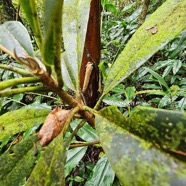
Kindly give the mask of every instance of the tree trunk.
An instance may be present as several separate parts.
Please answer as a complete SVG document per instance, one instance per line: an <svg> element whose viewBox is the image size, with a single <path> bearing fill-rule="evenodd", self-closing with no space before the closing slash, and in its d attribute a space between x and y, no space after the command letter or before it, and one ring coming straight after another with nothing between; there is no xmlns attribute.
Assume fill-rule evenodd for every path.
<svg viewBox="0 0 186 186"><path fill-rule="evenodd" d="M16 20L16 16L17 12L12 3L12 0L0 0L0 5L2 8L0 10L0 22L2 23L6 21L15 20ZM22 21L21 20L18 14L17 19L18 21Z"/></svg>
<svg viewBox="0 0 186 186"><path fill-rule="evenodd" d="M101 10L100 9L101 5L100 4L100 0L92 0L91 5L87 30L86 38L85 43L85 47L82 61L81 72L80 70L81 75L80 79L81 85L82 90L83 88L84 82L86 78L85 76L86 72L87 63L90 62L92 63L93 69L90 76L90 80L89 80L87 89L83 92L84 97L88 106L93 107L95 104L98 97L99 72L98 67L98 66L100 59L100 14Z"/></svg>

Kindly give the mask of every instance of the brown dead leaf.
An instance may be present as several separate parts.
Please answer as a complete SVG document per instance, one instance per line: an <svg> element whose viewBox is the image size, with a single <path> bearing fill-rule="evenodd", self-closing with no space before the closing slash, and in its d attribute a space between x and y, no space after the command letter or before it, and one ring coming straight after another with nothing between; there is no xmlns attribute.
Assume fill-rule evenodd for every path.
<svg viewBox="0 0 186 186"><path fill-rule="evenodd" d="M157 25L152 28L154 29L151 29L151 33L154 34L156 34L158 32L158 28Z"/></svg>
<svg viewBox="0 0 186 186"><path fill-rule="evenodd" d="M152 34L156 34L158 31L158 29L157 24L153 26L150 26L146 27L147 32L149 30L150 30Z"/></svg>
<svg viewBox="0 0 186 186"><path fill-rule="evenodd" d="M57 106L54 110L49 113L42 127L38 133L38 136L40 140L40 144L42 147L47 144L55 138L61 132L66 121L70 112L70 110L64 110L58 107Z"/></svg>

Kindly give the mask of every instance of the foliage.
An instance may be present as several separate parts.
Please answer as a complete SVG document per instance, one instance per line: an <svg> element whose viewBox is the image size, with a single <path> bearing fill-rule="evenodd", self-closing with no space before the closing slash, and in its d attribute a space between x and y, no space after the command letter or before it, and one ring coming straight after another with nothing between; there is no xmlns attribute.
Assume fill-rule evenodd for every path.
<svg viewBox="0 0 186 186"><path fill-rule="evenodd" d="M6 63L11 59L5 54L1 55L4 64L0 64L1 72L0 97L11 97L10 100L0 101L1 109L0 123L1 161L0 180L1 185L46 185L63 185L67 184L102 185L125 185L184 185L186 178L185 152L186 122L185 108L186 104L185 97L185 50L186 25L184 19L186 15L184 9L186 5L186 1L178 1L168 0L151 15L150 15L142 26L138 28L137 19L141 9L137 1L119 11L112 1L102 1L103 6L102 45L102 60L99 66L103 73L103 92L93 109L85 105L80 86L80 71L90 8L90 0L82 0L64 1L60 0L44 1L44 14L45 19L42 25L38 16L36 7L36 1L21 0L21 5L30 26L35 35L35 40L38 48L37 55L28 31L19 21L8 21L0 26L0 49L17 61L12 63L13 67ZM55 101L63 100L66 104L64 109L72 111L64 116L53 114L47 130L52 132L63 122L60 129L61 133L46 146L41 148L37 134L41 132L40 125L50 116L48 106L41 102L41 96L48 96L47 101L51 100L54 94L58 96ZM38 96L33 103L20 109L25 92L35 92ZM90 163L86 158L86 152L91 144L97 153L99 161ZM138 68L147 61L148 67ZM100 106L103 101L105 108L100 110ZM105 154L101 156L100 147L104 150ZM136 105L145 105L149 107L136 107ZM106 105L114 105L114 107L107 107ZM115 179L115 173L119 180ZM150 106L159 107L155 109ZM119 107L119 111L115 106Z"/></svg>

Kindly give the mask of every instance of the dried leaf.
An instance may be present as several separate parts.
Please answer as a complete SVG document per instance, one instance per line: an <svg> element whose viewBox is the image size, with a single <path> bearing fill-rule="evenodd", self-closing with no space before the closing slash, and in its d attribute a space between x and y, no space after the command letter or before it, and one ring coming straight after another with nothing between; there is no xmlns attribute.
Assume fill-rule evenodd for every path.
<svg viewBox="0 0 186 186"><path fill-rule="evenodd" d="M151 29L151 33L154 34L156 34L158 32L158 28L157 25L152 28L154 29Z"/></svg>
<svg viewBox="0 0 186 186"><path fill-rule="evenodd" d="M62 110L61 108L57 107L52 111L50 112L45 121L43 125L38 134L38 136L40 139L40 145L43 146L50 142L51 141L61 132L70 112L70 110Z"/></svg>
<svg viewBox="0 0 186 186"><path fill-rule="evenodd" d="M152 34L156 34L158 31L158 29L157 24L153 26L150 26L146 27L147 32L149 30L150 30Z"/></svg>

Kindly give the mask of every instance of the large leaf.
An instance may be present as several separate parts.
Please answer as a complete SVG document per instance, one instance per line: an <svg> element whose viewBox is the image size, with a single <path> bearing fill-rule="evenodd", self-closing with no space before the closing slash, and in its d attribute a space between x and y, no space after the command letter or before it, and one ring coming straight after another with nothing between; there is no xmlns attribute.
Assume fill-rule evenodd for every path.
<svg viewBox="0 0 186 186"><path fill-rule="evenodd" d="M16 49L16 53L20 56L22 56L26 53L25 52L29 54L30 56L34 56L33 48L31 42L30 37L26 29L20 22L16 21L10 21L6 22L0 26L0 45L4 46L7 49L12 52L14 52L14 49Z"/></svg>
<svg viewBox="0 0 186 186"><path fill-rule="evenodd" d="M186 140L185 142L186 136L186 113L183 112L166 110L147 107L138 107L131 113L129 118L125 118L118 110L116 107L107 107L99 112L113 122L117 121L117 125L123 128L128 131L133 133L144 139L149 141L165 150L171 150L176 151L174 150L182 151L186 152Z"/></svg>
<svg viewBox="0 0 186 186"><path fill-rule="evenodd" d="M85 154L87 149L87 147L77 147L79 148L74 148L69 150L67 154L67 160L65 166L65 177L71 172L74 167L76 167Z"/></svg>
<svg viewBox="0 0 186 186"><path fill-rule="evenodd" d="M33 143L37 142L37 138L36 136L32 136L28 138L15 145L14 147L7 150L4 154L0 156L0 185L4 185L8 186L9 185L20 185L20 186L24 184L26 179L30 174L34 166L37 159L37 155L35 154L34 153L34 148Z"/></svg>
<svg viewBox="0 0 186 186"><path fill-rule="evenodd" d="M44 3L44 15L45 19L44 24L44 52L43 50L45 62L50 65L52 65L57 62L56 59L56 53L59 53L60 56L61 51L62 41L61 37L62 32L61 34L62 25L61 27L62 21L62 15L61 17L62 12L63 0L51 0L49 1L45 0Z"/></svg>
<svg viewBox="0 0 186 186"><path fill-rule="evenodd" d="M70 0L65 0L64 3L63 25L63 33L64 45L67 57L67 60L62 62L63 64L64 65L71 66L66 68L67 70L66 74L72 79L71 81L73 84L68 88L74 87L77 89L79 86L79 73L82 60L83 51L87 27L88 18L89 16L90 4L91 0L80 0L82 1L77 0L73 0L69 1ZM75 81L75 85L74 83L74 79Z"/></svg>
<svg viewBox="0 0 186 186"><path fill-rule="evenodd" d="M107 114L110 115L110 110L105 109L103 113L97 113L95 119L96 123L96 127L100 140L100 141L112 167L116 173L122 184L126 186L130 186L132 185L136 186L141 185L145 186L174 185L178 185L180 186L185 185L186 179L186 165L172 158L168 155L155 148L152 147L151 143L147 142L140 138L130 133L124 129L120 127L117 123L123 123L120 117L118 118L114 117L111 121L109 116L107 119Z"/></svg>
<svg viewBox="0 0 186 186"><path fill-rule="evenodd" d="M50 110L46 109L35 109L31 108L33 109L21 109L9 112L4 114L5 115L0 116L0 139L6 136L10 136L26 130L32 127L37 125L38 126L43 123L46 117Z"/></svg>
<svg viewBox="0 0 186 186"><path fill-rule="evenodd" d="M26 15L27 19L30 24L31 27L33 31L37 42L39 47L40 48L42 44L42 37L40 25L38 16L37 12L37 8L35 0L30 1L26 0L21 0L20 3L21 3L21 7L22 7Z"/></svg>
<svg viewBox="0 0 186 186"><path fill-rule="evenodd" d="M47 185L51 185L60 186L65 184L64 181L64 163L66 158L66 154L65 150L63 146L62 137L63 133L61 133L58 137L53 140L49 146L47 146L44 152L41 157L38 161L37 164L34 169L26 184L27 186L31 186L36 185L34 186Z"/></svg>
<svg viewBox="0 0 186 186"><path fill-rule="evenodd" d="M71 89L71 90L76 91L76 80L74 74L76 72L72 71L75 69L73 69L73 65L69 63L68 59L66 55L66 53L65 51L62 55L61 64L62 62L62 71L63 81L64 81L66 86Z"/></svg>
<svg viewBox="0 0 186 186"><path fill-rule="evenodd" d="M109 72L105 83L103 95L107 93L114 87L127 77L134 71L144 63L155 53L164 46L170 41L180 34L186 27L185 16L186 18L186 10L185 12L186 1L184 0L177 1L173 0L167 0L163 5L154 12L136 32L128 43L125 48L116 60ZM157 25L158 31L153 34L149 28L154 26Z"/></svg>
<svg viewBox="0 0 186 186"><path fill-rule="evenodd" d="M112 169L108 160L106 156L105 155L101 157L94 167L93 172L93 174L89 181L86 182L85 186L94 186L92 185L101 186L108 186L112 185L114 180L115 174L115 173Z"/></svg>

